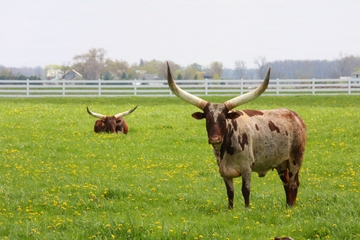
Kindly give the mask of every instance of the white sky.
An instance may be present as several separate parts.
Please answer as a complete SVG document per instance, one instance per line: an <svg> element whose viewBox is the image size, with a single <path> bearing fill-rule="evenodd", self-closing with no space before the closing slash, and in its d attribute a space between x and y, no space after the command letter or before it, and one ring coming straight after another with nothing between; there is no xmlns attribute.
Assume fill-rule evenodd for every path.
<svg viewBox="0 0 360 240"><path fill-rule="evenodd" d="M290 59L294 60L337 59L340 53L360 56L360 0L303 0L299 1L287 0L83 0L0 0L0 23L0 64L9 67L26 67L44 66L48 64L71 64L75 55L86 53L92 48L104 48L107 52L106 57L138 64L140 59L149 60L155 59L161 61L170 60L185 67L195 62L206 67L214 61L221 61L225 67L233 68L236 60L244 60L248 67L254 67L254 58L264 55L268 61Z"/></svg>

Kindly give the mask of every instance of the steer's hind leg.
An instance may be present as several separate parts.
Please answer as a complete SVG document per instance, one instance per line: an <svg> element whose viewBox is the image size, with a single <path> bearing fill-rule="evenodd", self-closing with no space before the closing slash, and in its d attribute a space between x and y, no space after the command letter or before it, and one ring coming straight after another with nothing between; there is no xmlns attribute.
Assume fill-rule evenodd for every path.
<svg viewBox="0 0 360 240"><path fill-rule="evenodd" d="M283 183L286 196L286 202L288 206L292 206L295 205L299 185L300 185L298 174L299 174L300 164L293 164L297 162L291 160L287 160L277 167L278 174Z"/></svg>
<svg viewBox="0 0 360 240"><path fill-rule="evenodd" d="M291 206L292 204L292 195L290 189L290 181L289 176L288 165L289 161L287 160L286 160L276 168L279 176L283 183L284 188L286 196L286 201L287 205Z"/></svg>
<svg viewBox="0 0 360 240"><path fill-rule="evenodd" d="M289 173L290 181L290 187L289 192L290 190L291 200L292 200L290 204L287 205L291 206L295 205L296 201L297 194L299 185L300 185L298 174L299 174L299 172L298 170Z"/></svg>
<svg viewBox="0 0 360 240"><path fill-rule="evenodd" d="M298 189L299 185L300 187L299 177L299 173L302 162L302 159L299 160L301 161L291 160L290 159L289 165L289 169L288 167L289 173L289 192L291 197L291 201L287 204L292 207L294 204L295 206Z"/></svg>
<svg viewBox="0 0 360 240"><path fill-rule="evenodd" d="M245 203L245 207L249 207L250 203L250 187L251 177L251 173L252 172L248 173L244 171L242 175L242 192L244 199Z"/></svg>
<svg viewBox="0 0 360 240"><path fill-rule="evenodd" d="M226 186L228 199L228 208L231 209L233 208L234 190L233 179L231 178L223 178Z"/></svg>

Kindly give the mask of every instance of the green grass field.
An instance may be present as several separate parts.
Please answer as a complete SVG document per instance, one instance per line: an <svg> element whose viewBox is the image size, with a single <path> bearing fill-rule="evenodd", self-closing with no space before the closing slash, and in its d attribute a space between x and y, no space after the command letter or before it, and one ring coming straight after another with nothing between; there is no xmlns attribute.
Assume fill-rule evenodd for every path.
<svg viewBox="0 0 360 240"><path fill-rule="evenodd" d="M294 239L360 239L359 177L360 157L360 96L339 96L260 97L238 109L268 109L284 107L294 110L304 119L308 129L307 144L303 167L300 173L300 183L297 204L294 208L286 208L284 190L276 171L270 171L264 179L253 174L250 199L251 207L245 209L241 189L241 179L235 180L235 208L228 211L225 186L218 172L212 149L207 143L205 122L193 119L190 115L198 109L174 97L64 98L41 98L23 99L0 98L0 238L9 239L271 239L275 236L290 236ZM129 109L139 104L138 110L126 117L129 127L129 135L93 134L93 125L96 119L87 114L86 105L93 111L111 115ZM207 97L206 100L221 102L229 97Z"/></svg>

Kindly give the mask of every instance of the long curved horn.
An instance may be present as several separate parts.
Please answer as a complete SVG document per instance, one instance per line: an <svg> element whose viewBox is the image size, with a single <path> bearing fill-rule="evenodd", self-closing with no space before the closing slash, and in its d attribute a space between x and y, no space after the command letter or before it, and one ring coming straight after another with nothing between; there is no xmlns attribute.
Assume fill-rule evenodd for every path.
<svg viewBox="0 0 360 240"><path fill-rule="evenodd" d="M234 98L229 100L223 103L227 106L227 108L230 110L240 105L250 101L260 96L266 89L268 85L270 77L270 74L271 68L269 68L267 75L262 84L255 89L247 93Z"/></svg>
<svg viewBox="0 0 360 240"><path fill-rule="evenodd" d="M113 115L117 118L123 117L133 112L134 110L135 112L135 110L138 106L139 105L135 106L133 109L120 113L119 113L115 115Z"/></svg>
<svg viewBox="0 0 360 240"><path fill-rule="evenodd" d="M183 90L179 87L177 85L174 81L171 74L169 63L167 61L167 75L168 85L172 92L174 94L181 99L203 110L207 103L208 102L202 99Z"/></svg>
<svg viewBox="0 0 360 240"><path fill-rule="evenodd" d="M93 112L91 112L88 108L87 106L87 112L92 116L98 118L103 118L107 116L105 115Z"/></svg>

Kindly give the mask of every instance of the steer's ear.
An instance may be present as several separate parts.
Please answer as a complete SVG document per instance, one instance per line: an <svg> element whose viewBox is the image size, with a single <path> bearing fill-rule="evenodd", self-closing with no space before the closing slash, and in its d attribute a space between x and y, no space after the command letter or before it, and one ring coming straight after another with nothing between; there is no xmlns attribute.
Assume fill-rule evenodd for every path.
<svg viewBox="0 0 360 240"><path fill-rule="evenodd" d="M201 112L196 112L192 114L192 117L198 120L200 120L204 118L205 118L205 114Z"/></svg>
<svg viewBox="0 0 360 240"><path fill-rule="evenodd" d="M229 112L226 114L226 118L229 119L235 119L239 117L240 116L242 115L238 112L236 111L232 111L234 112Z"/></svg>

